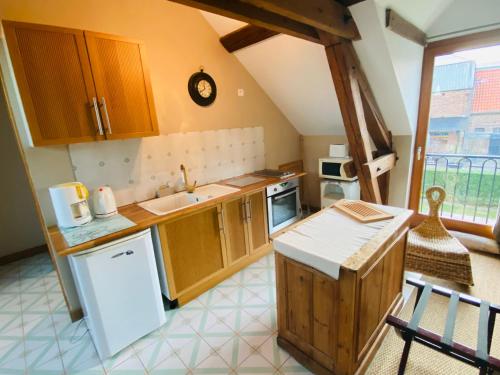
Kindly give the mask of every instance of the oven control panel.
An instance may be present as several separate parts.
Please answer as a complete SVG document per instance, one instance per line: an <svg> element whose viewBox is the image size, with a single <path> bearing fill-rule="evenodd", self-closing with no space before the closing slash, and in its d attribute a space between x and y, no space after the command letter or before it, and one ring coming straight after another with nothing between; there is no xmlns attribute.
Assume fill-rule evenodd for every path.
<svg viewBox="0 0 500 375"><path fill-rule="evenodd" d="M266 189L266 196L269 197L287 190L298 187L299 185L299 181L297 177L296 179L292 179L287 181L272 185L268 186Z"/></svg>

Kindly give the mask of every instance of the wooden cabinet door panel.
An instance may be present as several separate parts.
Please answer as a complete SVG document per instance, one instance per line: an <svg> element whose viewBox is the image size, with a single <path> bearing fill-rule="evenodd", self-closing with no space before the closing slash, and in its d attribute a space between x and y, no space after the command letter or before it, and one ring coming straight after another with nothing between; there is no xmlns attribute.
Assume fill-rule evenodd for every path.
<svg viewBox="0 0 500 375"><path fill-rule="evenodd" d="M180 293L212 274L220 270L224 267L224 261L222 241L219 223L219 215L217 207L213 207L197 213L187 216L159 225L160 231L164 231L164 239L166 236L166 245L162 243L164 253L164 257L169 259L170 264L166 264L166 271L171 273L173 277L175 292Z"/></svg>
<svg viewBox="0 0 500 375"><path fill-rule="evenodd" d="M366 318L359 320L358 337L358 349L357 353L360 354L365 347L373 333L379 324L380 304L382 293L382 285L384 266L384 259L379 259L375 265L360 278L360 290L359 315Z"/></svg>
<svg viewBox="0 0 500 375"><path fill-rule="evenodd" d="M128 39L102 34L90 32L85 32L85 36L97 93L101 106L101 111L108 139L114 139L149 136L159 134L150 81L144 58L144 49L141 43Z"/></svg>
<svg viewBox="0 0 500 375"><path fill-rule="evenodd" d="M88 58L83 31L42 25L3 21L7 42L17 82L34 145L64 144L78 142L93 141L104 138L99 135L96 114L91 106L93 99L96 95Z"/></svg>
<svg viewBox="0 0 500 375"><path fill-rule="evenodd" d="M253 253L268 243L268 231L267 214L265 192L262 191L248 196L247 199L247 207L249 219L249 232L250 252Z"/></svg>
<svg viewBox="0 0 500 375"><path fill-rule="evenodd" d="M225 228L224 228L229 265L240 259L248 255L247 238L248 233L247 229L245 213L245 202L244 198L240 198L223 203L223 209Z"/></svg>

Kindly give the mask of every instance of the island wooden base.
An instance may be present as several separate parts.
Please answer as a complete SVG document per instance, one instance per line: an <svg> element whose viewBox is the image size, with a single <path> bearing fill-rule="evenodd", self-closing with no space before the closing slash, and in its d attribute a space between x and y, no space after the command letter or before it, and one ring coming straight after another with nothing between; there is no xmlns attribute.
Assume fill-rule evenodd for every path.
<svg viewBox="0 0 500 375"><path fill-rule="evenodd" d="M358 269L349 269L341 267L338 281L304 264L295 261L280 254L276 254L278 329L278 344L287 351L299 362L316 374L341 375L361 374L365 371L388 330L385 319L389 313L397 312L402 306L402 292L406 238L408 227L404 225L374 251L372 256Z"/></svg>

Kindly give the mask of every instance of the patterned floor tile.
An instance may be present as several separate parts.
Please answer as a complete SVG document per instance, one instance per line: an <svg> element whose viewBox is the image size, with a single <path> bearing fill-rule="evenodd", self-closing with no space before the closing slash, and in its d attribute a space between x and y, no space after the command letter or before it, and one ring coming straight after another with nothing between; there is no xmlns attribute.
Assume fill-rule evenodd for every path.
<svg viewBox="0 0 500 375"><path fill-rule="evenodd" d="M108 374L117 375L125 374L130 375L148 374L144 366L139 357L134 354L126 360L121 363L110 371L108 371Z"/></svg>
<svg viewBox="0 0 500 375"><path fill-rule="evenodd" d="M93 344L89 336L87 336L82 339L74 346L69 350L62 354L62 358L64 366L68 374L80 375L87 374L104 374L104 369Z"/></svg>
<svg viewBox="0 0 500 375"><path fill-rule="evenodd" d="M181 308L165 311L167 323L156 331L144 337L113 357L102 361L99 358L84 320L75 323L71 322L57 276L47 255L36 256L7 266L0 267L0 373L24 374L26 370L35 375L70 374L81 375L130 374L247 374L257 373L262 374L304 372L304 368L289 358L276 344L276 322L274 272L274 255L270 254L229 278Z"/></svg>
<svg viewBox="0 0 500 375"><path fill-rule="evenodd" d="M140 351L136 351L139 358L147 370L153 369L155 367L161 362L174 353L174 351L167 341L160 336L154 343L148 346Z"/></svg>
<svg viewBox="0 0 500 375"><path fill-rule="evenodd" d="M276 336L272 336L263 344L257 349L258 353L268 360L275 368L280 368L290 356L289 354L278 346L276 340Z"/></svg>
<svg viewBox="0 0 500 375"><path fill-rule="evenodd" d="M189 372L184 364L176 354L173 352L168 356L149 372L149 374L154 375L179 375L188 374Z"/></svg>
<svg viewBox="0 0 500 375"><path fill-rule="evenodd" d="M285 362L279 369L279 374L291 374L308 375L312 375L312 373L297 362L293 357L289 357Z"/></svg>
<svg viewBox="0 0 500 375"><path fill-rule="evenodd" d="M239 374L258 374L256 373L263 374L273 374L278 370L261 355L258 352L254 351L243 361L236 371Z"/></svg>
<svg viewBox="0 0 500 375"><path fill-rule="evenodd" d="M233 336L229 341L224 344L221 348L217 350L218 354L226 361L231 368L235 370L241 363L253 353L254 349L244 340L238 336Z"/></svg>

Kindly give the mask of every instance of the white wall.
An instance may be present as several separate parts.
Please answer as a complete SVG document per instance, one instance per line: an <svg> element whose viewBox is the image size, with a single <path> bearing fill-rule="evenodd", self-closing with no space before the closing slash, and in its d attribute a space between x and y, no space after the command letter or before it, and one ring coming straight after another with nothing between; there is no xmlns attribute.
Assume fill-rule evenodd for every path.
<svg viewBox="0 0 500 375"><path fill-rule="evenodd" d="M492 29L500 28L500 1L496 0L454 0L446 10L429 27L426 32L430 40L437 40Z"/></svg>

